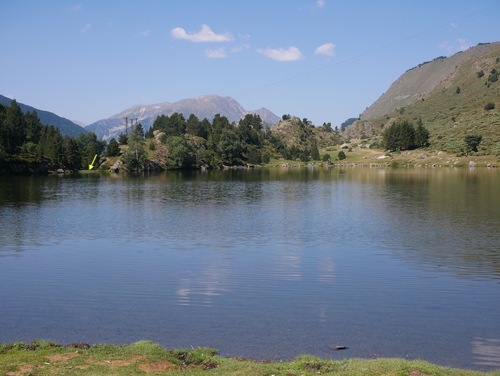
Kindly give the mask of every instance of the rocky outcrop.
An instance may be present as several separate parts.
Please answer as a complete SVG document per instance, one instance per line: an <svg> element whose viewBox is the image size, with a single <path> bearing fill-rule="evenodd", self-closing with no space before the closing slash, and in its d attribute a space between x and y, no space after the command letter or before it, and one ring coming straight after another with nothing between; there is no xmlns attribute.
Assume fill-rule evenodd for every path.
<svg viewBox="0 0 500 376"><path fill-rule="evenodd" d="M149 160L145 160L143 164L143 170L149 172L159 172L163 171L163 168L157 163L153 161Z"/></svg>
<svg viewBox="0 0 500 376"><path fill-rule="evenodd" d="M145 160L142 164L141 166L141 170L145 172L160 172L164 170L159 164L154 161L149 160ZM124 164L122 160L118 160L110 167L110 171L115 173L119 173L121 171L129 171L129 169L126 164Z"/></svg>
<svg viewBox="0 0 500 376"><path fill-rule="evenodd" d="M117 173L121 170L125 169L124 168L124 164L121 160L117 160L110 168L110 171Z"/></svg>

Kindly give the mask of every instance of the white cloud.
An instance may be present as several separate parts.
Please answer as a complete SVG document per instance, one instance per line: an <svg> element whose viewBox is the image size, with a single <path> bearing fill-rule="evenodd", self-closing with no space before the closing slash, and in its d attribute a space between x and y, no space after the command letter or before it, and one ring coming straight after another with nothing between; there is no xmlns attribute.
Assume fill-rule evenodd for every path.
<svg viewBox="0 0 500 376"><path fill-rule="evenodd" d="M238 45L233 47L232 48L230 52L233 53L238 53L242 52L251 48L251 46L250 45L245 43L245 44Z"/></svg>
<svg viewBox="0 0 500 376"><path fill-rule="evenodd" d="M258 49L257 51L262 54L274 60L279 61L294 61L299 60L304 58L302 54L298 48L293 46L286 49L273 49L269 48L265 49Z"/></svg>
<svg viewBox="0 0 500 376"><path fill-rule="evenodd" d="M325 8L326 4L326 0L314 0L314 3L310 3L307 5L301 8L301 10L305 10L309 12L314 15L315 14L324 8Z"/></svg>
<svg viewBox="0 0 500 376"><path fill-rule="evenodd" d="M89 23L85 25L80 31L83 33L87 33L91 32L92 28L92 24Z"/></svg>
<svg viewBox="0 0 500 376"><path fill-rule="evenodd" d="M83 4L79 3L77 5L76 3L73 7L73 11L75 12L79 12L82 11L83 7Z"/></svg>
<svg viewBox="0 0 500 376"><path fill-rule="evenodd" d="M151 34L151 30L149 29L142 31L137 33L136 36L143 37L147 37Z"/></svg>
<svg viewBox="0 0 500 376"><path fill-rule="evenodd" d="M322 45L321 45L315 49L314 53L317 55L330 56L334 56L335 54L335 48L336 46L332 43L327 43Z"/></svg>
<svg viewBox="0 0 500 376"><path fill-rule="evenodd" d="M209 58L223 58L227 57L225 50L222 48L218 48L220 49L207 50L205 51L205 55Z"/></svg>
<svg viewBox="0 0 500 376"><path fill-rule="evenodd" d="M233 36L229 33L221 34L217 34L213 32L209 26L204 24L199 32L190 33L186 32L184 28L178 27L171 30L171 36L175 39L182 39L197 43L200 42L225 42L233 40Z"/></svg>

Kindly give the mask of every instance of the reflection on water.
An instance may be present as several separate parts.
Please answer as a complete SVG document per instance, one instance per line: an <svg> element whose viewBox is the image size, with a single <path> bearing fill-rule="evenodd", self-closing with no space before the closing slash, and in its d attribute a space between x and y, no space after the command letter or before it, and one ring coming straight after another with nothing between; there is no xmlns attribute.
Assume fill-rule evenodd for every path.
<svg viewBox="0 0 500 376"><path fill-rule="evenodd" d="M304 169L294 168L159 174L147 177L84 175L77 177L3 177L0 181L0 315L2 322L0 342L44 338L65 342L81 341L122 343L148 338L170 347L213 346L225 355L265 358L290 358L305 352L329 358L345 357L396 356L424 359L451 366L485 369L499 368L498 344L500 300L500 196L500 172L482 169ZM348 352L332 352L326 345L339 342L348 346Z"/></svg>
<svg viewBox="0 0 500 376"><path fill-rule="evenodd" d="M489 367L500 368L500 339L490 338L475 338L472 344L472 352L473 352L476 364Z"/></svg>

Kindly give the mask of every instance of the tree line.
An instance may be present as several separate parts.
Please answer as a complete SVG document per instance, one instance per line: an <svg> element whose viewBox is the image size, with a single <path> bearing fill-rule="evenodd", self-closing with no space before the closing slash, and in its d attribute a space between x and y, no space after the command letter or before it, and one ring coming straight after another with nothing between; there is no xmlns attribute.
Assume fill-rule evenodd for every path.
<svg viewBox="0 0 500 376"><path fill-rule="evenodd" d="M152 126L145 133L140 123L130 134L120 134L118 141L112 138L108 144L103 140L98 140L95 133L87 132L74 137L62 135L59 129L53 126L42 124L35 111L24 113L14 99L9 106L0 105L0 162L18 161L31 162L47 161L52 169L77 170L86 169L95 156L119 156L129 170L143 170L149 155L153 155L158 144L167 149L167 161L163 168L173 169L216 168L249 164L258 164L267 163L272 157L279 158L309 160L320 160L319 151L312 131L314 127L307 119L301 120L296 118L302 130L299 142L288 147L280 135L271 131L258 115L248 114L236 124L230 122L224 115L216 114L211 122L207 118L200 120L193 113L186 119L179 113L158 116ZM331 124L326 124L324 128L331 132Z"/></svg>
<svg viewBox="0 0 500 376"><path fill-rule="evenodd" d="M385 131L383 135L383 144L385 149L394 151L401 150L412 150L418 148L429 146L429 132L423 125L420 118L417 123L416 127L407 120L392 123Z"/></svg>
<svg viewBox="0 0 500 376"><path fill-rule="evenodd" d="M180 113L158 116L151 127L145 132L140 123L128 134L121 134L118 140L112 139L107 143L103 140L98 140L95 133L87 132L74 137L64 135L54 126L42 124L35 111L23 113L20 107L14 99L9 106L0 105L0 162L8 162L13 160L36 161L47 161L52 169L78 170L87 168L95 156L119 157L129 170L145 170L151 156L164 155L161 168L174 169L220 168L225 166L254 165L268 163L271 159L300 160L304 162L331 159L328 154L320 155L318 144L326 139L329 145L340 142L340 136L337 129L333 130L330 123L316 128L307 118L301 119L287 115L283 115L282 121L289 124L289 128L279 131L277 126L272 128L263 122L259 115L248 114L237 123L231 123L224 115L216 114L211 122L206 118L201 120L192 113L187 119ZM382 135L383 147L389 150L408 150L429 146L429 132L419 119L416 126L406 120L392 123ZM469 139L468 143L472 151L476 150L481 139ZM344 154L338 158L346 158Z"/></svg>
<svg viewBox="0 0 500 376"><path fill-rule="evenodd" d="M44 161L48 162L51 168L56 169L60 168L74 171L87 167L95 155L101 155L106 147L106 142L98 139L94 133L90 132L81 134L74 138L67 135L63 136L57 127L42 124L35 110L24 113L14 99L9 106L0 105L0 162L7 163L12 161L31 162L37 162Z"/></svg>
<svg viewBox="0 0 500 376"><path fill-rule="evenodd" d="M170 115L162 115L158 116L148 131L144 134L140 123L127 140L122 134L118 143L127 143L127 149L124 153L123 158L124 162L135 169L141 166L146 157L145 149L155 150L158 141L168 149L168 159L166 167L170 169L190 169L203 167L212 168L219 168L225 166L234 166L246 164L256 164L267 163L275 152L274 141L271 135L270 127L264 123L258 115L248 114L236 124L231 122L224 116L216 114L211 122L207 119L200 120L196 115L192 114L186 119L182 113L174 113Z"/></svg>

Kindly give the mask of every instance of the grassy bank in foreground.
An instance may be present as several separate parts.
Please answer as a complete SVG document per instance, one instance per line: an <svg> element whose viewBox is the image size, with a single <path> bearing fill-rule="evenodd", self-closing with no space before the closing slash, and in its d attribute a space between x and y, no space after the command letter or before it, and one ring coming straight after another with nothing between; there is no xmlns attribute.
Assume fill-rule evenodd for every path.
<svg viewBox="0 0 500 376"><path fill-rule="evenodd" d="M75 344L63 346L44 341L36 341L28 344L22 343L0 344L0 374L8 376L47 375L144 375L152 374L183 375L260 375L264 376L277 375L287 376L310 375L402 375L413 376L436 375L500 375L500 371L487 373L441 367L422 361L413 361L383 358L371 360L353 359L330 361L310 356L301 356L291 361L281 362L259 362L248 359L225 358L217 355L215 350L207 348L200 348L188 350L169 350L151 341L142 341L127 345L97 345Z"/></svg>

